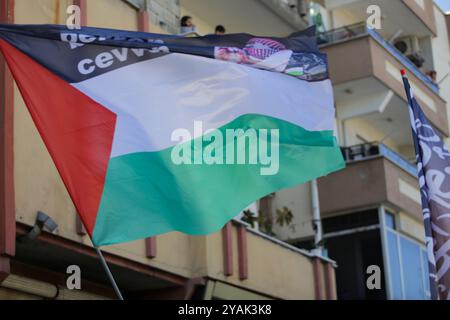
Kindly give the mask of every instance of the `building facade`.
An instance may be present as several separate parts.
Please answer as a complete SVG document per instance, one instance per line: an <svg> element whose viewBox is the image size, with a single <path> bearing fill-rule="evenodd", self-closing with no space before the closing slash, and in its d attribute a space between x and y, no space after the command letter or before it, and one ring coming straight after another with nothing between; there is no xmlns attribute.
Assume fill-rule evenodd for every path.
<svg viewBox="0 0 450 320"><path fill-rule="evenodd" d="M317 35L323 52L328 54L331 78L333 82L337 115L336 126L343 153L347 162L347 168L319 180L320 205L324 236L324 244L328 256L337 262L337 287L339 299L429 299L429 288L425 240L414 152L405 93L399 71L406 68L416 97L433 126L446 142L449 136L449 68L450 54L448 36L448 16L432 1L418 0L378 1L326 0L313 5L311 15L319 15L325 30ZM381 269L383 277L381 290L369 290L366 284L367 268L374 265ZM312 236L306 239L282 230L285 239L305 248L311 245ZM368 28L367 24L373 11L367 9L375 4L380 10L380 29ZM305 211L299 215L312 217Z"/></svg>
<svg viewBox="0 0 450 320"><path fill-rule="evenodd" d="M330 76L333 82L336 108L336 132L348 165L345 169L318 180L319 202L323 228L322 251L314 250L313 185L309 183L268 195L249 208L255 214L274 220L285 209L292 214L292 221L284 225L273 224L269 233L258 223L253 227L237 219L218 233L205 237L195 237L174 233L103 249L119 283L127 298L272 299L429 299L423 225L406 98L399 70L406 69L417 98L434 127L445 140L449 139L450 63L450 17L430 0L226 0L175 0L0 0L0 23L65 23L67 5L76 4L82 8L82 23L91 26L162 33L179 33L179 18L187 14L193 18L197 34L213 34L216 25L224 25L228 33L246 32L258 35L285 36L312 23L317 25L319 45L329 58ZM35 128L4 62L0 60L0 264L0 298L114 298L88 238L76 217L76 213L65 188ZM54 233L45 232L32 241L26 236L35 224L38 210L44 212L56 221L58 228ZM66 290L66 267L75 264L83 271L83 291ZM382 279L381 290L369 290L366 285L368 266L380 267ZM374 12L366 10L373 4L380 8L380 29L369 29L366 23Z"/></svg>
<svg viewBox="0 0 450 320"><path fill-rule="evenodd" d="M450 55L446 15L432 1L406 0L402 1L325 1L324 5L328 15L331 30L324 33L321 39L323 49L329 56L336 101L337 125L341 143L348 164L345 170L321 179L319 185L323 224L328 255L338 261L337 285L339 298L410 299L429 299L429 287L425 241L414 153L405 94L399 72L401 68L407 70L415 95L431 123L444 140L448 141L449 131L448 103L450 83L448 78ZM361 276L369 265L379 265L383 271L384 290L376 291L368 290ZM381 9L381 29L375 30L365 27L368 4L378 4Z"/></svg>
<svg viewBox="0 0 450 320"><path fill-rule="evenodd" d="M89 239L77 218L75 209L52 161L29 115L19 92L4 61L0 61L0 299L109 299L115 297ZM175 232L152 238L104 248L105 256L126 299L336 299L335 272L336 264L333 260L313 254L251 228L246 224L236 220L226 225L220 232L207 236L195 237ZM210 33L207 15L203 26L200 20L201 12L195 13L200 1L191 1L188 7L178 1L68 0L0 0L0 23L35 24L65 24L68 16L66 12L68 6L74 4L81 6L81 24L90 26L162 33L176 33L180 15L190 12L198 18L199 32ZM250 31L283 35L295 30L295 25L303 22L296 19L286 22L273 8L274 4L251 1L242 5L249 15L244 19ZM58 226L54 232L30 233L37 222L38 212L42 212L53 219ZM67 289L68 267L75 265L81 269L81 290ZM211 1L211 13L226 9L221 1ZM234 12L227 11L229 20ZM246 29L245 24L235 27ZM235 1L237 8L241 2Z"/></svg>
<svg viewBox="0 0 450 320"><path fill-rule="evenodd" d="M436 130L448 144L449 140L450 64L449 32L450 15L444 12L431 0L331 0L289 1L259 1L278 15L291 30L281 30L286 34L296 29L298 23L316 24L319 43L323 52L328 54L331 79L333 83L336 108L336 130L348 168L318 180L319 203L322 221L323 238L320 244L324 247L323 254L336 261L337 294L339 299L428 299L430 295L424 234L414 150L405 93L400 73L400 69L406 69L417 99ZM308 183L272 194L259 201L255 212L275 219L281 209L286 208L294 215L292 221L288 226L273 225L273 233L282 240L307 250L314 249L315 229L313 210L313 185ZM207 33L218 22L225 24L235 20L219 14L227 11L218 5L217 10L200 5L201 1L181 0L182 13L192 15L199 24L201 33ZM366 284L368 267L375 265L381 269L382 285L380 290L369 290ZM230 32L272 33L255 25L230 30ZM294 21L287 11L304 18ZM379 26L368 28L379 17ZM264 15L251 11L260 18Z"/></svg>

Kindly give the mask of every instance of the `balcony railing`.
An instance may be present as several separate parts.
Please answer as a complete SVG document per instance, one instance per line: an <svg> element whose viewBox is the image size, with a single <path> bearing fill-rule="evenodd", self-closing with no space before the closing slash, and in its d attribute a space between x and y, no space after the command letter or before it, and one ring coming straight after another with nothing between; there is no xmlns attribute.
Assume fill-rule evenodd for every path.
<svg viewBox="0 0 450 320"><path fill-rule="evenodd" d="M434 92L439 95L439 86L434 82L418 68L405 56L373 29L367 27L366 23L362 22L355 24L346 26L331 30L318 34L318 42L320 46L326 46L332 44L334 44L354 38L369 36L372 38L383 47L401 63L409 69L414 75L420 79Z"/></svg>
<svg viewBox="0 0 450 320"><path fill-rule="evenodd" d="M343 154L346 161L356 161L365 159L371 157L378 156L382 156L389 160L407 172L414 176L417 176L417 169L415 165L410 162L402 156L385 145L381 143L366 143L364 144L356 145L349 147L345 147L341 148Z"/></svg>

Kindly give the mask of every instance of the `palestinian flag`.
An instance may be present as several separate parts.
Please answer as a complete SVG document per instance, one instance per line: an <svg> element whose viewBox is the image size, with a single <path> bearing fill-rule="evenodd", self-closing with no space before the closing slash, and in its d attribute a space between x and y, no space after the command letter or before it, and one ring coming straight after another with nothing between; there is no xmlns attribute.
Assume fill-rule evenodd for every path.
<svg viewBox="0 0 450 320"><path fill-rule="evenodd" d="M272 192L300 184L343 168L344 162L334 135L334 107L331 84L328 78L326 57L317 50L313 28L284 38L257 37L246 34L184 38L176 36L93 28L69 30L62 26L46 25L0 25L0 46L35 124L63 180L87 230L96 246L130 241L175 230L194 235L207 234L216 231L251 203Z"/></svg>

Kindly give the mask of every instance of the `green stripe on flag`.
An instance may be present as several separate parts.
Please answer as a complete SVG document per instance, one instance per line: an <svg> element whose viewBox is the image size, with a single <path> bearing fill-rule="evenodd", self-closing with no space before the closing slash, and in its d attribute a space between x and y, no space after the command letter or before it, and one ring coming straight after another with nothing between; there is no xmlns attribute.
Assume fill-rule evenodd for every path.
<svg viewBox="0 0 450 320"><path fill-rule="evenodd" d="M218 129L225 135L225 129L279 129L279 170L276 175L260 175L261 165L224 164L205 165L207 164L175 165L171 158L172 148L156 152L134 153L110 159L106 180L93 235L93 242L97 245L106 245L140 239L172 231L178 231L194 235L203 235L219 230L222 226L250 204L260 198L275 191L303 183L345 167L345 163L332 131L308 131L292 123L267 116L251 114L242 116ZM192 154L194 154L194 144L192 144Z"/></svg>

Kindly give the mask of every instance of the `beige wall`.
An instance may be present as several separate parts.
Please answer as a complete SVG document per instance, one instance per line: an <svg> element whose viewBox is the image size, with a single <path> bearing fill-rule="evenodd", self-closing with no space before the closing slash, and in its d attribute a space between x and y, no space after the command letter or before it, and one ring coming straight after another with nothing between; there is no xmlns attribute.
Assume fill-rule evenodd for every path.
<svg viewBox="0 0 450 320"><path fill-rule="evenodd" d="M314 232L312 226L312 215L311 192L310 183L306 183L295 187L283 190L277 192L273 200L273 214L275 214L276 210L286 207L292 211L294 217L291 225L282 227L275 224L274 227L274 231L277 236L286 241L290 242L294 240L300 240L314 236Z"/></svg>
<svg viewBox="0 0 450 320"><path fill-rule="evenodd" d="M36 129L26 108L17 86L15 86L14 97L14 167L16 214L16 220L33 226L37 210L41 210L52 216L64 216L64 219L59 219L59 232L63 234L72 234L75 240L82 241L80 237L76 236L74 221L76 212L63 183L47 151L45 146ZM20 24L35 23L53 23L56 10L55 1L51 0L38 0L34 1L24 0L15 0L15 22ZM65 22L65 9L72 1L61 1L59 19Z"/></svg>
<svg viewBox="0 0 450 320"><path fill-rule="evenodd" d="M42 24L46 23L59 24L64 24L67 16L65 13L67 7L72 4L72 0L60 0L58 5L58 1L50 0L15 0L15 23L22 24Z"/></svg>
<svg viewBox="0 0 450 320"><path fill-rule="evenodd" d="M225 277L223 273L223 260L221 251L216 249L222 245L220 234L217 233L208 237L207 246L207 255L208 273L212 278L261 292L271 293L271 296L288 299L314 299L314 284L312 262L308 259L298 259L299 253L292 251L288 249L280 250L279 245L272 242L250 232L247 233L249 279L242 281L239 280L238 264L237 235L237 229L234 227L232 236L233 242L233 268L234 272L232 276Z"/></svg>
<svg viewBox="0 0 450 320"><path fill-rule="evenodd" d="M87 0L88 26L107 28L130 30L136 31L138 28L137 21L138 23L138 14L136 9L122 1L114 0Z"/></svg>
<svg viewBox="0 0 450 320"><path fill-rule="evenodd" d="M400 212L398 216L398 230L402 233L407 235L415 239L423 244L425 244L425 231L423 223L421 220L411 218L409 215L402 212Z"/></svg>
<svg viewBox="0 0 450 320"><path fill-rule="evenodd" d="M181 6L181 17L186 16L191 16L195 24L197 29L197 33L204 35L212 33L214 33L215 27L217 25L215 25L210 22L206 21L201 17L196 14L192 11L191 11L189 7Z"/></svg>
<svg viewBox="0 0 450 320"><path fill-rule="evenodd" d="M332 29L338 28L344 26L354 24L362 21L357 17L353 15L348 11L344 9L335 9L330 12L332 24Z"/></svg>
<svg viewBox="0 0 450 320"><path fill-rule="evenodd" d="M107 298L82 290L70 290L52 283L45 282L13 274L7 277L0 285L0 300L39 300L43 299L68 300L102 300Z"/></svg>
<svg viewBox="0 0 450 320"><path fill-rule="evenodd" d="M381 141L390 148L397 152L401 152L399 145L391 138L383 139L386 137L387 133L380 130L375 127L367 120L363 118L353 118L344 121L345 142L347 146L350 146L363 143L358 136L360 136L369 142L374 142Z"/></svg>
<svg viewBox="0 0 450 320"><path fill-rule="evenodd" d="M435 19L434 12L434 1L428 0L423 0L424 7L423 7L419 4L417 0L402 0L426 25L435 35L437 32Z"/></svg>
<svg viewBox="0 0 450 320"><path fill-rule="evenodd" d="M19 291L0 287L0 300L42 300L43 298L36 295L29 294Z"/></svg>
<svg viewBox="0 0 450 320"><path fill-rule="evenodd" d="M380 156L364 160L356 161L348 164L346 169L332 174L324 178L319 179L319 194L322 212L322 217L326 217L344 213L354 211L377 207L383 203L389 203L393 206L404 212L417 221L421 221L422 217L420 202L417 195L419 192L417 179L390 161Z"/></svg>
<svg viewBox="0 0 450 320"><path fill-rule="evenodd" d="M216 25L223 24L229 33L249 33L257 35L276 36L286 36L295 31L293 28L272 12L263 4L257 0L208 0L207 7L204 0L181 0L181 15L189 15L195 18L194 21L198 28L198 33L205 34L213 33Z"/></svg>

